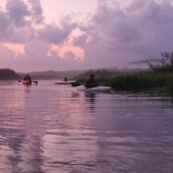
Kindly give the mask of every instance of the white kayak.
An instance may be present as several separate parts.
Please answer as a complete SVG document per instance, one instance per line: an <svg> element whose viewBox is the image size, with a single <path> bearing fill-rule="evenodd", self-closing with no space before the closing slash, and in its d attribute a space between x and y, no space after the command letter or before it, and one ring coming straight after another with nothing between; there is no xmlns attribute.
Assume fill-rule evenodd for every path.
<svg viewBox="0 0 173 173"><path fill-rule="evenodd" d="M77 89L81 91L89 91L102 92L106 92L111 90L113 88L106 86L100 86L89 88L84 87L86 86L78 86Z"/></svg>

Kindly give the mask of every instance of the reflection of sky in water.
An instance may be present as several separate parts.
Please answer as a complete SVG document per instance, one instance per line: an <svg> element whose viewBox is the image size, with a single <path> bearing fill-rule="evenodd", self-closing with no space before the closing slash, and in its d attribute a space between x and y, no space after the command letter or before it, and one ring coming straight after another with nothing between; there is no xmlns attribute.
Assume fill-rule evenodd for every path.
<svg viewBox="0 0 173 173"><path fill-rule="evenodd" d="M117 173L122 172L150 172L154 173L161 172L171 172L172 169L173 141L172 137L173 133L172 127L173 123L173 109L169 98L150 97L135 95L112 94L102 93L92 93L78 92L76 89L69 86L61 86L53 85L53 81L40 81L38 86L34 85L27 87L15 82L0 85L0 148L1 152L0 159L0 171L5 173L13 171L18 172L95 172L103 173L108 172L113 172Z"/></svg>

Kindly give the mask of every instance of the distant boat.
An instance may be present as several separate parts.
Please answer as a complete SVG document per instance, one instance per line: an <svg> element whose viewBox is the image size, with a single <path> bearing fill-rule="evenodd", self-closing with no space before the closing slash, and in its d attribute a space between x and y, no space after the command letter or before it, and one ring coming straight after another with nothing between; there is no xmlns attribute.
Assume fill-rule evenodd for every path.
<svg viewBox="0 0 173 173"><path fill-rule="evenodd" d="M63 85L70 84L74 83L76 81L72 80L67 80L69 81L64 81L56 82L55 84Z"/></svg>

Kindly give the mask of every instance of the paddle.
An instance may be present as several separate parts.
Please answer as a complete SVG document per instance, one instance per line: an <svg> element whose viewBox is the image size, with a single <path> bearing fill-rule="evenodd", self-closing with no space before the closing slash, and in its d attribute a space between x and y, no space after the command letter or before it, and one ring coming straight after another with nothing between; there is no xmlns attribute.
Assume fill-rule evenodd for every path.
<svg viewBox="0 0 173 173"><path fill-rule="evenodd" d="M77 87L81 85L79 82L72 82L71 85L73 87Z"/></svg>
<svg viewBox="0 0 173 173"><path fill-rule="evenodd" d="M33 83L38 84L38 81L32 81ZM18 80L18 82L23 82L20 80Z"/></svg>
<svg viewBox="0 0 173 173"><path fill-rule="evenodd" d="M38 84L38 81L31 81L34 82L36 84Z"/></svg>

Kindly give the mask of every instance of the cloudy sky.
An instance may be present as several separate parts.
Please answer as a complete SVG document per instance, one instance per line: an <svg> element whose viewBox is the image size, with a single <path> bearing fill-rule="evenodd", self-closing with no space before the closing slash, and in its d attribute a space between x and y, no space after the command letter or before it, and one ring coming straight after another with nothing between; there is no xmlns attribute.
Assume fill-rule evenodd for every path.
<svg viewBox="0 0 173 173"><path fill-rule="evenodd" d="M87 69L113 67L124 67L129 66L129 62L147 59L160 58L160 52L169 51L173 51L173 0L72 0L0 0L0 68L11 68L18 72L20 71L25 72L29 71L52 70Z"/></svg>

